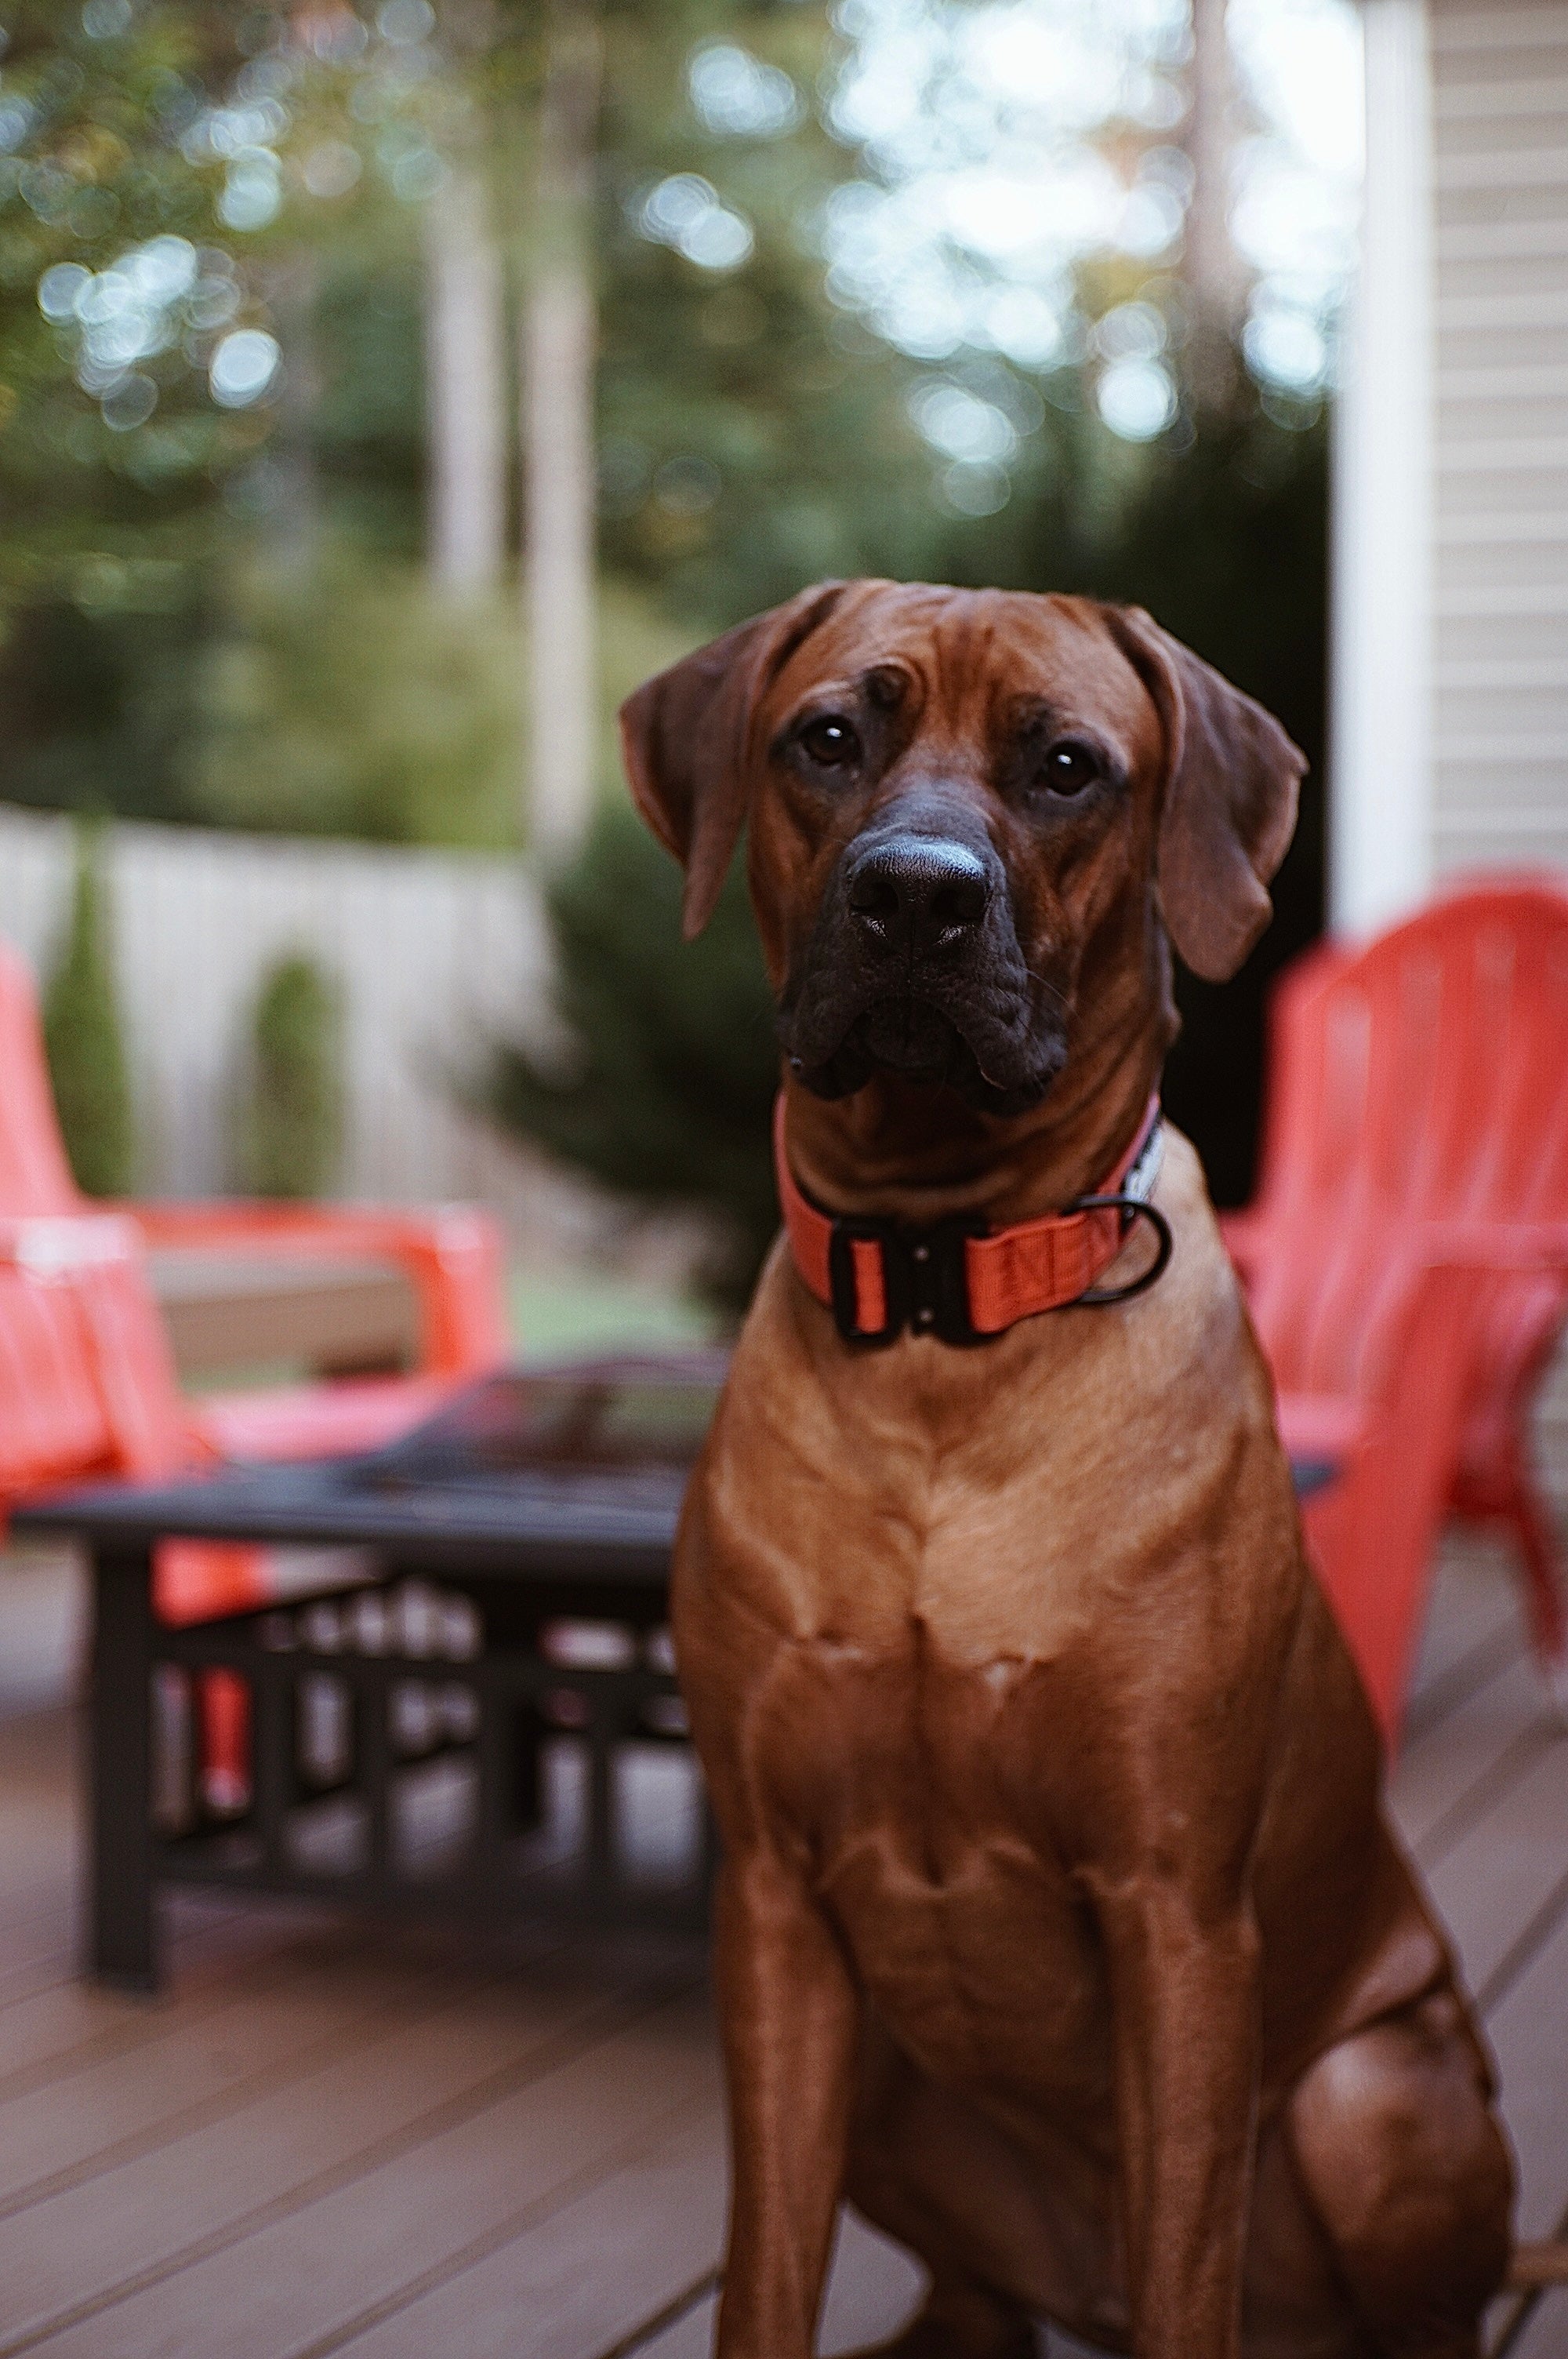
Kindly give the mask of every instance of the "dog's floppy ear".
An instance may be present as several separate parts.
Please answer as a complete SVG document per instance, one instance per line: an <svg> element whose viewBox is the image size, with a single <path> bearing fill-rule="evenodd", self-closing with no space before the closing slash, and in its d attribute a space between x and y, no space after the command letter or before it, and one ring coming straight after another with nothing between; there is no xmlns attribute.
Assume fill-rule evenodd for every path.
<svg viewBox="0 0 1568 2359"><path fill-rule="evenodd" d="M633 799L651 829L687 869L682 927L688 941L702 930L718 898L745 815L752 717L760 696L788 658L838 603L843 583L818 584L782 605L738 626L641 686L620 708L623 763Z"/></svg>
<svg viewBox="0 0 1568 2359"><path fill-rule="evenodd" d="M1268 924L1272 910L1267 886L1283 859L1295 826L1298 785L1307 761L1272 716L1159 626L1140 608L1108 609L1114 634L1150 690L1164 724L1166 774L1157 854L1160 899L1173 942L1186 965L1206 980L1224 981L1236 973Z"/></svg>

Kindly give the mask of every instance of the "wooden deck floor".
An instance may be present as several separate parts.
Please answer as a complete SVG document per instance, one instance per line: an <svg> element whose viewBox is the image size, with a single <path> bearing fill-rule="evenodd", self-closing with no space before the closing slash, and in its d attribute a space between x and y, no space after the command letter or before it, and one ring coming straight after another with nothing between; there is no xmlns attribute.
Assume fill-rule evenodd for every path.
<svg viewBox="0 0 1568 2359"><path fill-rule="evenodd" d="M723 2201L721 2111L703 1958L697 1947L397 1930L279 1908L177 1900L169 1994L151 2003L96 1992L74 1975L74 1729L64 1704L70 1590L59 1568L11 1560L0 1572L0 2359L35 2350L62 2359L705 2359ZM1493 1556L1476 1546L1447 1551L1395 1797L1400 1821L1457 1940L1496 2049L1522 2177L1524 2233L1552 2232L1568 2206L1568 1753L1522 1650L1511 1592ZM917 2277L902 2256L852 2223L842 2234L822 2344L832 2353L888 2332L911 2307ZM1513 2359L1568 2359L1568 2292L1551 2295L1512 2331Z"/></svg>

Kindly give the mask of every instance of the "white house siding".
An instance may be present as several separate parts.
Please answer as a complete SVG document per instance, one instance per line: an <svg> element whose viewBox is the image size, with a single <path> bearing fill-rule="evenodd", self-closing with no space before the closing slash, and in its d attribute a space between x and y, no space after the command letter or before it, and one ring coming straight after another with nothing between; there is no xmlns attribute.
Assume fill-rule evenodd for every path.
<svg viewBox="0 0 1568 2359"><path fill-rule="evenodd" d="M1568 863L1568 5L1465 6L1456 0L1430 0L1435 217L1434 669L1432 873L1487 866Z"/></svg>
<svg viewBox="0 0 1568 2359"><path fill-rule="evenodd" d="M1336 931L1353 938L1372 933L1425 898L1432 880L1432 712L1433 255L1430 57L1425 0L1363 0L1367 151L1358 274L1346 325L1343 375L1334 419L1331 788L1329 842L1330 919Z"/></svg>
<svg viewBox="0 0 1568 2359"><path fill-rule="evenodd" d="M231 1113L234 1083L260 980L270 962L297 947L309 951L341 984L346 1024L346 1133L342 1193L384 1201L487 1200L505 1211L523 1245L557 1253L587 1237L596 1218L582 1193L553 1180L461 1113L453 1082L490 1031L544 1024L547 944L535 887L519 864L470 856L124 823L113 831L110 864L122 1004L134 1065L145 1190L189 1196L219 1191L232 1182ZM42 967L68 906L72 851L70 825L61 820L0 810L0 933Z"/></svg>

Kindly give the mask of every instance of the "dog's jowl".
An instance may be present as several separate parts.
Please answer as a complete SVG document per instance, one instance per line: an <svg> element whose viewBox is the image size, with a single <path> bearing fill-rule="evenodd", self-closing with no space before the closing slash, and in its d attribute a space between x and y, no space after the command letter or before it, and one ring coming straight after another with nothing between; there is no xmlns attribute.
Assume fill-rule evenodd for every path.
<svg viewBox="0 0 1568 2359"><path fill-rule="evenodd" d="M686 865L687 930L704 922L741 834L778 1013L783 1079L777 1145L787 1228L766 1266L687 1505L676 1557L675 1618L680 1667L725 1848L716 1930L732 2122L734 2198L719 2343L722 2359L807 2359L839 2199L914 2250L931 2276L926 2307L893 2347L908 2359L1024 2359L1039 2318L1141 2359L1465 2359L1509 2258L1510 2175L1482 2050L1449 1954L1381 1814L1378 1740L1346 1650L1306 1569L1266 1378L1190 1147L1159 1123L1158 1077L1173 1033L1171 951L1210 979L1232 973L1269 919L1268 884L1290 841L1301 758L1276 723L1139 613L1066 599L864 582L816 588L654 679L623 711L628 771L647 820Z"/></svg>

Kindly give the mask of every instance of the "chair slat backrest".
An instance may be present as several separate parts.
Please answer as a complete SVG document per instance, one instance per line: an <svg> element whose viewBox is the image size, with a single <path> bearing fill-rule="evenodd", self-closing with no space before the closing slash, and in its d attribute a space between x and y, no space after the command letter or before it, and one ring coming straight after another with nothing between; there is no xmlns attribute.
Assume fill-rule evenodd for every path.
<svg viewBox="0 0 1568 2359"><path fill-rule="evenodd" d="M46 1060L36 991L27 964L11 946L0 942L0 1503L48 1484L101 1473L155 1475L189 1462L191 1446L167 1336L148 1284L141 1237L131 1221L98 1211L77 1190L64 1152Z"/></svg>
<svg viewBox="0 0 1568 2359"><path fill-rule="evenodd" d="M70 1169L59 1128L45 1054L37 994L27 962L12 946L0 941L0 1216L55 1215L81 1209L83 1201Z"/></svg>
<svg viewBox="0 0 1568 2359"><path fill-rule="evenodd" d="M1329 946L1302 960L1281 983L1272 1009L1270 1089L1258 1211L1291 1246L1270 1254L1253 1295L1253 1313L1280 1385L1298 1390L1356 1390L1365 1344L1411 1245L1422 1223L1465 1220L1493 1223L1568 1217L1568 890L1534 877L1495 880L1453 893L1356 953Z"/></svg>

